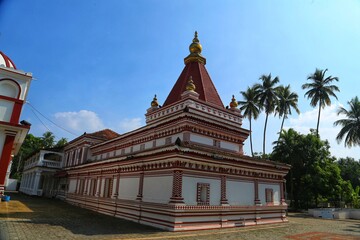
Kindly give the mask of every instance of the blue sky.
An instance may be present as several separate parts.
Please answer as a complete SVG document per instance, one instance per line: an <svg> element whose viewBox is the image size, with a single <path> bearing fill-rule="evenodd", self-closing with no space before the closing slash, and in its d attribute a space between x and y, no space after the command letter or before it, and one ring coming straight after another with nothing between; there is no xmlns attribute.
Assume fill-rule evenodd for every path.
<svg viewBox="0 0 360 240"><path fill-rule="evenodd" d="M203 49L203 54L207 59L206 67L225 105L229 104L232 93L240 101L240 92L257 82L260 75L269 73L280 78L281 84L290 84L293 91L298 92L301 114L291 116L285 123L286 128L292 127L303 133L308 133L310 128L316 128L317 109L312 109L300 86L305 83L308 75L314 72L315 68L328 69L328 74L339 77L338 85L341 91L333 101L333 105L324 109L321 116L320 131L321 137L330 141L332 153L338 157L350 156L359 159L360 153L359 147L348 149L334 140L339 129L332 126L337 118L336 111L341 104L347 107L347 101L359 94L358 76L360 49L360 1L307 0L299 1L280 0L268 1L170 1L160 0L138 1L131 0L83 1L48 1L44 0L20 1L0 0L0 49L14 61L18 69L33 73L35 79L32 83L28 97L30 104L52 121L76 135L108 127L122 134L145 124L145 114L155 93L159 102L163 103L184 66L183 60L188 54L188 47L197 29ZM22 113L22 118L32 123L31 133L39 137L49 128L58 138L65 137L71 141L75 136L57 127L26 105ZM271 142L276 140L281 122L277 117L270 117L267 135L267 153L272 150ZM254 124L254 147L257 152L262 151L263 115ZM245 142L245 152L250 155L249 141ZM248 123L245 119L243 127L248 128Z"/></svg>

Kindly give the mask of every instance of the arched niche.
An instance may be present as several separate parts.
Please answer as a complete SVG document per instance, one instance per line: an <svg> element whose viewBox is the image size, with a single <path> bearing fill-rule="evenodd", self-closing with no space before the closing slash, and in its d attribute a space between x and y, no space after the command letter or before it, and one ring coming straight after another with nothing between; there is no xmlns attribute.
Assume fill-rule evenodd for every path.
<svg viewBox="0 0 360 240"><path fill-rule="evenodd" d="M16 82L10 79L1 79L0 82L0 95L5 96L12 98L18 99L20 95L21 90L19 84Z"/></svg>

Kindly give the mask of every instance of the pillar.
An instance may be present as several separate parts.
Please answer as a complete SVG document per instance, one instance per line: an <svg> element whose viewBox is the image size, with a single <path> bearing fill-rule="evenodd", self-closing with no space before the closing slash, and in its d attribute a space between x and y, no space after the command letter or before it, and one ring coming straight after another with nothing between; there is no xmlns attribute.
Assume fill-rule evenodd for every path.
<svg viewBox="0 0 360 240"><path fill-rule="evenodd" d="M8 167L12 158L11 153L12 155L12 150L16 134L16 132L5 131L5 139L3 148L2 153L0 159L0 196L2 196L4 194L5 186L6 175Z"/></svg>
<svg viewBox="0 0 360 240"><path fill-rule="evenodd" d="M222 175L221 178L221 204L224 205L228 205L228 201L226 195L226 175Z"/></svg>
<svg viewBox="0 0 360 240"><path fill-rule="evenodd" d="M261 205L261 202L258 195L258 179L255 179L254 184L254 196L255 194L254 199L255 206L256 205Z"/></svg>
<svg viewBox="0 0 360 240"><path fill-rule="evenodd" d="M142 201L143 193L143 185L144 177L144 173L140 173L139 186L138 190L138 194L136 200Z"/></svg>
<svg viewBox="0 0 360 240"><path fill-rule="evenodd" d="M173 183L172 196L170 199L170 203L176 204L177 203L182 203L183 205L182 189L182 171L180 170L174 170L173 175Z"/></svg>
<svg viewBox="0 0 360 240"><path fill-rule="evenodd" d="M39 184L41 175L41 172L36 172L34 178L34 182L32 191L33 195L37 195L37 192L39 188Z"/></svg>

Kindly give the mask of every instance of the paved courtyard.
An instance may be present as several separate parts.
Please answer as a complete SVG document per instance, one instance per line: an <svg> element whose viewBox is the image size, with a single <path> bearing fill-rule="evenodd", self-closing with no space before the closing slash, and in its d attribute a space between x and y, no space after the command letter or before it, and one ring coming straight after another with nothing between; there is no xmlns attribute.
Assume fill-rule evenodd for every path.
<svg viewBox="0 0 360 240"><path fill-rule="evenodd" d="M16 193L10 193L11 202L0 202L0 240L13 240L17 239L21 240L25 239L36 240L60 239L64 240L75 239L133 239L150 240L173 239L200 239L204 240L221 239L251 240L262 239L266 240L277 239L300 240L308 239L333 240L349 240L360 239L360 221L354 220L328 220L311 218L301 214L290 214L289 219L289 223L283 224L264 225L255 227L237 228L215 230L184 232L167 232L135 223L104 215L84 209L79 208L58 200L35 197L31 197Z"/></svg>

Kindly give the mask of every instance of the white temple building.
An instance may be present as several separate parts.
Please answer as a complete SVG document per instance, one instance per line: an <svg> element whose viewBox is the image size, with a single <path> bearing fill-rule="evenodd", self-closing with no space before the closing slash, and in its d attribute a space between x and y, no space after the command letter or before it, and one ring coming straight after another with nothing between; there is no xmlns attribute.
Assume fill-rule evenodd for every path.
<svg viewBox="0 0 360 240"><path fill-rule="evenodd" d="M191 53L185 58L185 66L161 108L155 96L146 114L146 125L136 130L120 135L108 129L90 134L85 134L71 141L65 146L63 171L58 176L62 182L66 182L65 199L69 203L103 213L171 231L222 228L272 223L287 222L286 215L287 206L284 199L284 178L289 170L289 165L267 160L257 159L244 155L242 147L250 132L242 127L242 116L233 97L228 108L224 106L205 67L206 59L201 55L202 47L196 34L189 48Z"/></svg>

